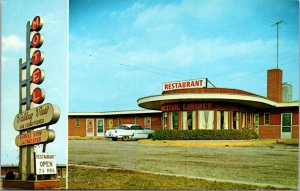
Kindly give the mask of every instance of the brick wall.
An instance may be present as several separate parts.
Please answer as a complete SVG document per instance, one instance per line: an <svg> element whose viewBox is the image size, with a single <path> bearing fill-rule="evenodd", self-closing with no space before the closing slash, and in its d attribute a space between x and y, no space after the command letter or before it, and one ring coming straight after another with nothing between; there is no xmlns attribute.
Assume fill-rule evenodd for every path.
<svg viewBox="0 0 300 191"><path fill-rule="evenodd" d="M270 69L272 70L268 70L267 75L267 97L272 100L277 102L281 102L282 100L282 70L278 69Z"/></svg>
<svg viewBox="0 0 300 191"><path fill-rule="evenodd" d="M68 119L68 136L86 136L86 119L85 117L81 117L69 116ZM80 126L78 127L76 127L76 118L79 118L80 124Z"/></svg>
<svg viewBox="0 0 300 191"><path fill-rule="evenodd" d="M270 126L264 125L266 126L260 126L259 129L259 138L281 138L281 126Z"/></svg>

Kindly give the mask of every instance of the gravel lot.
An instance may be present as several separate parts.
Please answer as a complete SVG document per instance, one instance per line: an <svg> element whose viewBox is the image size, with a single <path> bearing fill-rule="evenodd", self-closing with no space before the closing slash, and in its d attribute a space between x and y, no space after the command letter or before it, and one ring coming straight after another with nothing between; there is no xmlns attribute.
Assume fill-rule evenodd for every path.
<svg viewBox="0 0 300 191"><path fill-rule="evenodd" d="M267 145L252 147L181 147L150 145L143 145L136 141L117 141L117 142L102 140L69 140L69 164L76 164L119 168L166 173L206 178L234 181L239 181L252 184L267 184L275 186L282 186L290 188L297 188L298 184L298 146L291 146L279 144L275 145Z"/></svg>

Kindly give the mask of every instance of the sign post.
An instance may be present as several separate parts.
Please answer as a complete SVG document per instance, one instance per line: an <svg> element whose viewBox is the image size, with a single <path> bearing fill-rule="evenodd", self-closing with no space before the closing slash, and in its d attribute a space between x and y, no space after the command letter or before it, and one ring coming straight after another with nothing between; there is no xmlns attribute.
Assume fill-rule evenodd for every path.
<svg viewBox="0 0 300 191"><path fill-rule="evenodd" d="M41 189L48 189L60 187L58 179L56 181L56 166L55 155L46 153L46 144L54 141L55 137L55 133L54 130L49 129L49 126L56 123L59 119L60 113L59 107L49 103L34 107L34 104L42 104L45 99L45 91L39 87L34 88L34 84L39 85L44 81L45 75L44 71L39 68L33 68L41 65L44 60L44 53L37 49L43 45L44 39L43 35L39 32L43 26L43 21L40 16L36 16L31 23L28 20L26 27L26 59L24 63L22 58L19 59L19 111L14 120L14 129L20 133L15 140L16 145L20 147L19 152L19 177L15 180L11 182L7 181L3 181L3 188L10 188ZM35 153L34 145L38 144L44 144L43 153ZM42 174L39 172L44 172L43 175L54 175L54 178L50 176L52 182L48 180L46 181L45 176L37 177ZM36 167L40 167L42 165L43 169L36 169ZM42 128L47 127L44 129L34 130L37 128Z"/></svg>

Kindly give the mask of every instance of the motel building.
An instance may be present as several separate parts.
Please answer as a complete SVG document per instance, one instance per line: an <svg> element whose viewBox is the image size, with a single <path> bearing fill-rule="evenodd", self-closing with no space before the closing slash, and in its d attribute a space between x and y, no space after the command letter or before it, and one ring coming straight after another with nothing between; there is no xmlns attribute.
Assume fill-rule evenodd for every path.
<svg viewBox="0 0 300 191"><path fill-rule="evenodd" d="M298 139L299 131L299 101L292 101L292 86L287 83L282 83L282 70L278 69L270 69L267 73L267 97L258 95L245 91L236 89L207 87L208 79L199 79L165 83L164 82L162 94L143 97L137 100L138 105L144 110L132 110L108 112L90 112L80 113L70 112L68 123L69 136L78 136L82 137L91 136L104 136L104 131L125 123L134 123L142 125L145 128L156 130L164 129L177 130L194 130L199 129L201 130L238 129L250 128L257 132L260 138L293 139Z"/></svg>

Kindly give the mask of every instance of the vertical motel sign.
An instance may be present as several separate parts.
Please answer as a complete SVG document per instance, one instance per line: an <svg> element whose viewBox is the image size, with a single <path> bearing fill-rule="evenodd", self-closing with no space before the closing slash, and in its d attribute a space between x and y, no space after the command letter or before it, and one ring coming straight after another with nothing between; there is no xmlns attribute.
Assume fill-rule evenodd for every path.
<svg viewBox="0 0 300 191"><path fill-rule="evenodd" d="M14 120L14 127L19 133L15 140L16 145L20 147L19 156L19 174L21 180L28 180L31 175L36 175L34 163L34 145L39 144L44 144L43 152L45 152L46 144L55 140L55 132L49 129L49 125L56 123L59 119L60 113L59 107L48 103L35 107L34 104L42 104L45 98L45 91L39 87L34 87L34 85L38 85L42 83L45 77L44 71L37 67L43 63L44 58L44 54L38 49L43 45L44 39L43 35L39 33L43 26L43 22L41 17L37 16L31 21L31 25L29 20L26 26L26 59L24 63L21 57L19 61L19 95L20 99L19 102L19 114L17 114ZM33 130L40 127L46 127L45 129L39 130Z"/></svg>

